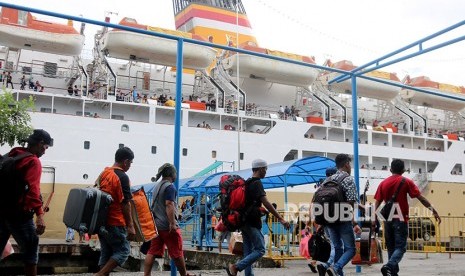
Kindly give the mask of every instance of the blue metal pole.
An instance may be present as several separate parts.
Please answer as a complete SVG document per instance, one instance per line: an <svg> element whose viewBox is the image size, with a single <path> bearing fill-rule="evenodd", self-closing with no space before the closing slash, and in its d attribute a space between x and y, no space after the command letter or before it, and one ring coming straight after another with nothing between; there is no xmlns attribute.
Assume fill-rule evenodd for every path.
<svg viewBox="0 0 465 276"><path fill-rule="evenodd" d="M353 121L352 119L353 129L353 149L354 153L353 157L354 171L354 179L356 184L357 194L359 197L359 190L360 192L359 183L359 160L358 127L358 117L357 88L356 77L352 75L351 79L352 89L352 113ZM361 266L357 264L356 269L356 273L361 273ZM358 210L354 210L354 216L356 211L357 213Z"/></svg>
<svg viewBox="0 0 465 276"><path fill-rule="evenodd" d="M174 139L174 165L178 173L175 183L175 189L178 190L179 189L180 169L180 147L181 125L181 112L182 90L182 85L183 63L183 39L179 38L177 42L177 46L176 79L176 87L175 110L175 116ZM172 259L170 264L171 268L171 276L176 276L177 270L175 264ZM174 203L178 205L178 202Z"/></svg>

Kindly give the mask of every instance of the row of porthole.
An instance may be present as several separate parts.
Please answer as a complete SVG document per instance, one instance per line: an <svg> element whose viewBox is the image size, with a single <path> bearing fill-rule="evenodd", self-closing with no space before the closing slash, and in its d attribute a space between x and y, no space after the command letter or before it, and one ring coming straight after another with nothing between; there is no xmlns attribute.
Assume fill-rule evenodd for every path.
<svg viewBox="0 0 465 276"><path fill-rule="evenodd" d="M89 150L90 148L90 141L84 141L84 149ZM157 146L152 146L151 148L151 152L152 154L156 154L157 152ZM188 150L187 148L183 148L182 150L182 154L183 156L187 156L188 152ZM217 151L213 150L212 153L212 158L216 158L217 154ZM88 175L84 173L83 177L84 181L88 179ZM243 160L244 158L244 153L240 153L240 160ZM125 146L123 143L119 143L119 148L123 148Z"/></svg>
<svg viewBox="0 0 465 276"><path fill-rule="evenodd" d="M84 149L89 150L90 148L90 141L84 141ZM156 154L157 152L157 146L152 146L151 148L151 152L152 154ZM183 148L182 150L182 154L183 156L187 156L188 152L188 150L187 148ZM217 151L213 150L212 153L212 158L216 158L217 154ZM240 159L243 160L244 158L244 153L240 153ZM120 143L119 146L119 148L123 148L124 146L124 144Z"/></svg>
<svg viewBox="0 0 465 276"><path fill-rule="evenodd" d="M434 190L430 190L430 193L433 194L434 192ZM450 194L450 192L448 189L447 194ZM463 191L463 195L465 195L465 191Z"/></svg>

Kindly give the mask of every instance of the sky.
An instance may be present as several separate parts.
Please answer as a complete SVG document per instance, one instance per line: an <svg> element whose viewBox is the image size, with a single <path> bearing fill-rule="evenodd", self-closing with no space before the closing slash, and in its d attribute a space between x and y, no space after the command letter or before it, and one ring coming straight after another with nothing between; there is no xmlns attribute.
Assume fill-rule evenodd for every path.
<svg viewBox="0 0 465 276"><path fill-rule="evenodd" d="M316 62L321 65L328 58L333 61L350 60L356 65L361 65L464 20L465 0L351 0L327 0L323 1L307 0L242 0L259 45L266 48L316 57ZM82 16L91 19L103 21L106 12L112 12L111 21L116 24L122 17L131 17L137 19L139 23L165 28L174 29L174 18L171 0L133 0L129 1L113 0L4 0L4 2L32 7L75 16ZM383 71L394 72L402 79L407 73L412 77L423 75L428 76L435 81L457 85L465 86L465 42L460 42L445 48L384 68ZM460 27L446 35L424 44L423 49L464 35L465 27ZM99 28L86 27L88 38ZM86 39L88 42L85 48L92 49L91 39ZM56 22L65 22L61 19L52 19ZM417 47L405 53L418 51ZM41 15L35 16L41 19L47 18ZM74 26L79 29L77 21Z"/></svg>

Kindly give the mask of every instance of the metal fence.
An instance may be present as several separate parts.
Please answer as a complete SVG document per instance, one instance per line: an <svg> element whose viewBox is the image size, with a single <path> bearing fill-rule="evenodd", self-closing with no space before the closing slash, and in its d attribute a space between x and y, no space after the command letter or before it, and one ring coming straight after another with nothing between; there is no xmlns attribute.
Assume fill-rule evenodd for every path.
<svg viewBox="0 0 465 276"><path fill-rule="evenodd" d="M442 223L438 224L433 217L424 217L414 216L409 218L408 227L407 251L414 252L437 253L465 253L465 217L441 217ZM383 237L383 247L385 250L385 245L384 234Z"/></svg>

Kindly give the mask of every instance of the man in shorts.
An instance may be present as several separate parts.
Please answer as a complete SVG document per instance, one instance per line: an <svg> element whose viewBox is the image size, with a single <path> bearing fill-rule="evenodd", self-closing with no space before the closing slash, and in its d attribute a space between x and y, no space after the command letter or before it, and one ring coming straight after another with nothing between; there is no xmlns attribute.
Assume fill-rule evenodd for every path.
<svg viewBox="0 0 465 276"><path fill-rule="evenodd" d="M101 246L100 258L98 263L101 269L95 276L103 276L108 275L115 267L123 265L128 258L130 253L130 245L127 239L135 235L135 231L131 215L131 207L132 195L130 191L130 180L126 173L130 168L134 158L134 153L129 147L122 147L117 150L115 154L115 162L112 167L107 167L100 175L96 182L97 186L103 191L111 195L113 200L109 207L106 224L106 232L102 231L98 234Z"/></svg>
<svg viewBox="0 0 465 276"><path fill-rule="evenodd" d="M164 249L166 245L170 257L174 262L181 276L189 275L186 270L182 246L183 242L179 225L177 221L178 215L176 200L177 192L173 184L177 177L177 170L172 164L166 163L159 168L156 176L156 180L162 177L161 181L155 185L153 192L154 197L152 211L154 213L156 225L159 235L151 241L150 249L148 251L144 264L144 276L150 276L152 268L155 258L162 258L164 255Z"/></svg>

